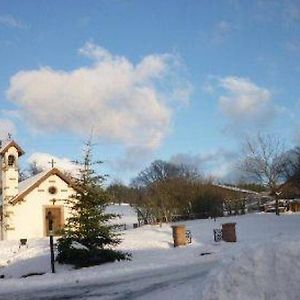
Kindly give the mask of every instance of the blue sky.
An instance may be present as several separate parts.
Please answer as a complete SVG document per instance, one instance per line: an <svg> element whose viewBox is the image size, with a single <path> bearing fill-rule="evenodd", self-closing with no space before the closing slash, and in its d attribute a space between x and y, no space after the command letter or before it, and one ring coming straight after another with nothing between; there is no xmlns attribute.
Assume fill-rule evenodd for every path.
<svg viewBox="0 0 300 300"><path fill-rule="evenodd" d="M12 1L0 0L0 134L3 138L8 131L13 132L15 139L20 142L26 152L22 166L34 159L44 164L51 155L64 166L67 161L61 158L78 158L84 141L92 130L96 144L95 156L105 162L103 169L113 177L126 181L152 160L158 158L180 162L192 162L198 165L200 171L224 178L230 174L244 137L259 132L268 132L284 138L289 148L300 143L300 133L298 117L300 102L300 1L139 1L135 0L109 1L72 0L68 1Z"/></svg>

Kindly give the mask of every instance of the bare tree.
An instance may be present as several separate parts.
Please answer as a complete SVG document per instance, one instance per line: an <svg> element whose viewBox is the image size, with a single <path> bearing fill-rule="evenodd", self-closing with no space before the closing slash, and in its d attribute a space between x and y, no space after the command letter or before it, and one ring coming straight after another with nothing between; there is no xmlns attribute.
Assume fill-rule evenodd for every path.
<svg viewBox="0 0 300 300"><path fill-rule="evenodd" d="M199 172L193 166L185 165L183 164L179 165L164 161L160 160L156 160L151 163L151 165L139 173L137 177L133 180L132 185L135 186L147 186L152 184L156 182L161 182L171 178L186 178L190 180L198 180L200 177Z"/></svg>
<svg viewBox="0 0 300 300"><path fill-rule="evenodd" d="M160 224L164 221L167 222L171 221L172 216L180 211L184 210L188 205L190 196L188 195L193 191L192 186L194 182L200 179L199 173L191 166L173 164L162 160L156 160L148 167L139 173L137 177L132 182L132 187L140 191L139 206L144 206L146 210L158 220L159 220Z"/></svg>
<svg viewBox="0 0 300 300"><path fill-rule="evenodd" d="M258 181L269 188L271 194L275 194L276 202L276 214L279 215L278 202L278 198L275 193L278 185L285 175L289 162L286 153L284 142L277 137L267 134L265 135L259 134L253 139L247 139L244 146L244 151L245 157L241 163L241 169Z"/></svg>

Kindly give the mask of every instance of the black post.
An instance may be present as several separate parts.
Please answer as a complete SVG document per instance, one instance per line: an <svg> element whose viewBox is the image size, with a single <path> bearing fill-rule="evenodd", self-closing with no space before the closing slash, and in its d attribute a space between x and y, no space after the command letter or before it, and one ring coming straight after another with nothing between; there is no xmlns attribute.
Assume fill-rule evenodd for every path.
<svg viewBox="0 0 300 300"><path fill-rule="evenodd" d="M52 273L55 273L55 269L54 258L54 249L53 240L53 236L51 233L50 238L50 244L51 260L51 267Z"/></svg>
<svg viewBox="0 0 300 300"><path fill-rule="evenodd" d="M55 273L54 255L54 251L53 234L53 217L51 212L49 210L47 217L48 217L49 227L50 246L51 264L51 269L52 273Z"/></svg>

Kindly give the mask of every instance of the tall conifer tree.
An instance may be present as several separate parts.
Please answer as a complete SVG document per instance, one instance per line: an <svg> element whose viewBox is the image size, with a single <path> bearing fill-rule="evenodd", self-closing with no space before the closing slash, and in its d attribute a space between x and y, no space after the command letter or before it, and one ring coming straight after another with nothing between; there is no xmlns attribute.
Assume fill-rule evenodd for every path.
<svg viewBox="0 0 300 300"><path fill-rule="evenodd" d="M103 184L105 176L96 174L95 167L103 162L92 160L92 144L90 139L85 145L84 157L82 161L74 161L79 170L79 176L74 179L76 187L76 192L68 201L71 211L71 215L68 219L63 231L63 236L59 239L58 252L58 261L64 263L73 263L79 266L83 266L97 264L109 261L119 260L128 258L128 254L112 250L111 247L120 243L119 235L115 231L115 226L110 224L109 221L117 216L106 213L105 209L108 203L108 198L107 194L103 188ZM81 244L82 248L74 247L74 242ZM78 255L81 255L83 261L78 261Z"/></svg>

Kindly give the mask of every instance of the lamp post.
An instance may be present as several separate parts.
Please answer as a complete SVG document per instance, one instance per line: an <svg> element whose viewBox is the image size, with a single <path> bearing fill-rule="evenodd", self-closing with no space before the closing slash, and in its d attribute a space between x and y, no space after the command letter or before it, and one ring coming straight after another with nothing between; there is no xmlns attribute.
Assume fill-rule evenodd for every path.
<svg viewBox="0 0 300 300"><path fill-rule="evenodd" d="M51 269L52 273L55 273L54 255L54 251L53 234L53 216L50 210L47 215L48 223L49 234L50 242L50 247L51 265Z"/></svg>

